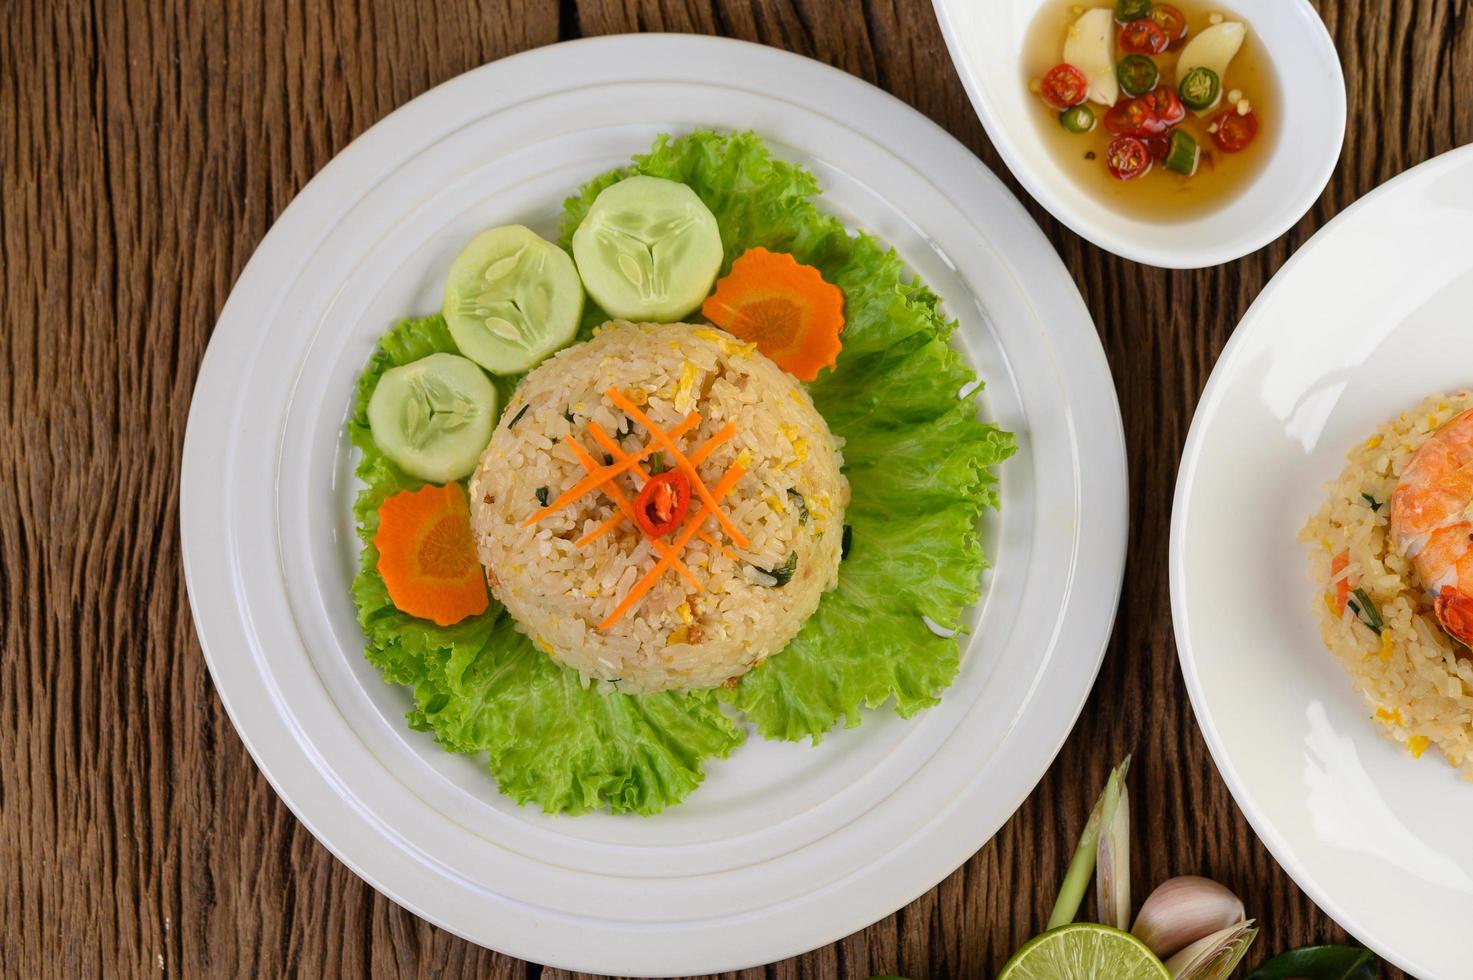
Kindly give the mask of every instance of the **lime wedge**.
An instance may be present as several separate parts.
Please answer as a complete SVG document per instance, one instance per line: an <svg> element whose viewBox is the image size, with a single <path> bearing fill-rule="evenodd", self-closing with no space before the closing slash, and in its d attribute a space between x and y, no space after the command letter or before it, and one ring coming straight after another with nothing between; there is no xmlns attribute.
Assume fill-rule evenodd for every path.
<svg viewBox="0 0 1473 980"><path fill-rule="evenodd" d="M1003 968L997 980L1157 980L1170 980L1171 974L1145 944L1128 933L1107 926L1090 923L1073 923L1045 932L1024 945Z"/></svg>

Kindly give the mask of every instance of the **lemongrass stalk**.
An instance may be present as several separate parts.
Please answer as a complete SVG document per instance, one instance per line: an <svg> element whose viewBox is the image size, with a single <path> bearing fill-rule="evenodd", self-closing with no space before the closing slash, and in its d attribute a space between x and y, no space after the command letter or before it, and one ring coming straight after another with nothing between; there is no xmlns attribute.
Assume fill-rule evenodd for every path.
<svg viewBox="0 0 1473 980"><path fill-rule="evenodd" d="M1092 810L1070 863L1047 925L1051 929L1074 922L1094 872L1106 793L1110 785L1122 783L1129 769L1130 759L1129 755L1112 771L1109 782Z"/></svg>
<svg viewBox="0 0 1473 980"><path fill-rule="evenodd" d="M1130 810L1128 793L1123 781L1112 774L1105 791L1101 825L1097 848L1096 875L1096 891L1100 923L1122 930L1130 928Z"/></svg>

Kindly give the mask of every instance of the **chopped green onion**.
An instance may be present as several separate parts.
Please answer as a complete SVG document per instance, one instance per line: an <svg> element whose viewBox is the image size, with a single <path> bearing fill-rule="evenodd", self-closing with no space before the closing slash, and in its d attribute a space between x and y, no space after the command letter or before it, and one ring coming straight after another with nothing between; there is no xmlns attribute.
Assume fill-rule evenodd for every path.
<svg viewBox="0 0 1473 980"><path fill-rule="evenodd" d="M526 413L531 405L529 403L524 405L508 424L508 429L510 429L516 425Z"/></svg>
<svg viewBox="0 0 1473 980"><path fill-rule="evenodd" d="M1088 105L1080 105L1062 111L1059 116L1060 122L1064 129L1075 134L1084 134L1092 131L1097 126L1097 119L1093 110Z"/></svg>
<svg viewBox="0 0 1473 980"><path fill-rule="evenodd" d="M1183 102L1187 107L1197 111L1206 110L1216 103L1219 96L1221 85L1220 79L1216 72L1204 67L1197 67L1188 73L1179 85L1179 94Z"/></svg>
<svg viewBox="0 0 1473 980"><path fill-rule="evenodd" d="M1347 604L1361 621L1377 635L1381 634L1385 625L1384 621L1378 609L1363 588L1356 588L1353 592L1355 599L1347 600Z"/></svg>
<svg viewBox="0 0 1473 980"><path fill-rule="evenodd" d="M794 550L789 556L784 565L766 572L766 574L770 575L775 581L772 587L779 588L786 586L792 579L797 567L798 556Z"/></svg>
<svg viewBox="0 0 1473 980"><path fill-rule="evenodd" d="M540 506L545 507L548 505L549 497L549 488L545 486L535 489L535 495Z"/></svg>
<svg viewBox="0 0 1473 980"><path fill-rule="evenodd" d="M1131 54L1120 60L1116 70L1117 78L1123 90L1130 96L1141 96L1154 89L1159 78L1159 71L1155 63L1150 58L1137 54Z"/></svg>
<svg viewBox="0 0 1473 980"><path fill-rule="evenodd" d="M787 492L789 497L794 503L799 512L799 520L801 525L809 524L810 514L803 496L794 489L790 488Z"/></svg>
<svg viewBox="0 0 1473 980"><path fill-rule="evenodd" d="M1382 502L1377 500L1371 495L1367 493L1362 493L1361 496L1367 503L1374 512L1378 512L1383 504Z"/></svg>
<svg viewBox="0 0 1473 980"><path fill-rule="evenodd" d="M665 462L662 450L658 450L651 454L650 459L649 471L653 476L664 472L669 468Z"/></svg>
<svg viewBox="0 0 1473 980"><path fill-rule="evenodd" d="M1117 0L1116 5L1115 19L1122 24L1149 16L1151 5L1151 0Z"/></svg>
<svg viewBox="0 0 1473 980"><path fill-rule="evenodd" d="M1178 128L1172 132L1169 142L1167 154L1163 164L1166 169L1188 177L1195 176L1200 158L1200 149L1195 139L1188 133Z"/></svg>

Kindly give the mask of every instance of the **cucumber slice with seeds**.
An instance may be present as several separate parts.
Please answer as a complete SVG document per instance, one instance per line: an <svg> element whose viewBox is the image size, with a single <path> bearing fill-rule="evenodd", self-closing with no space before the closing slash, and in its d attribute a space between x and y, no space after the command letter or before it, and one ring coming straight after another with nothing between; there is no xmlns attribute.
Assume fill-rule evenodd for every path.
<svg viewBox="0 0 1473 980"><path fill-rule="evenodd" d="M571 343L580 323L585 293L572 259L565 252L522 225L511 225L491 229L475 237L454 260L447 275L442 312L452 337L463 354L495 374L508 375L527 371L551 354Z"/></svg>
<svg viewBox="0 0 1473 980"><path fill-rule="evenodd" d="M674 181L641 175L626 178L601 191L572 237L572 252L589 295L612 317L638 321L675 322L698 308L711 290L724 255L715 216L688 186Z"/></svg>
<svg viewBox="0 0 1473 980"><path fill-rule="evenodd" d="M384 372L370 398L366 413L374 441L390 460L411 476L441 485L468 476L475 468L497 422L498 392L479 366L468 359L448 353L436 353Z"/></svg>

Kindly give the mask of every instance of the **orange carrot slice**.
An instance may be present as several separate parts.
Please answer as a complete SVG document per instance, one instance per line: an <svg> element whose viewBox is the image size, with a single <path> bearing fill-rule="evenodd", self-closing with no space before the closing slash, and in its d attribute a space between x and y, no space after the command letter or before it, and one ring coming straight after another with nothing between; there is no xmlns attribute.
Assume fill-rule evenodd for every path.
<svg viewBox="0 0 1473 980"><path fill-rule="evenodd" d="M448 626L485 611L489 603L484 573L476 554L465 492L457 482L441 486L427 485L418 490L400 492L388 498L379 508L379 526L374 543L379 552L377 568L384 581L393 605L407 614Z"/></svg>
<svg viewBox="0 0 1473 980"><path fill-rule="evenodd" d="M816 268L798 263L792 256L758 247L750 249L734 261L730 273L719 281L713 294L705 300L701 311L706 318L741 339L756 343L759 350L795 377L806 382L814 381L823 368L833 368L842 346L839 336L844 324L842 290L825 280Z"/></svg>

